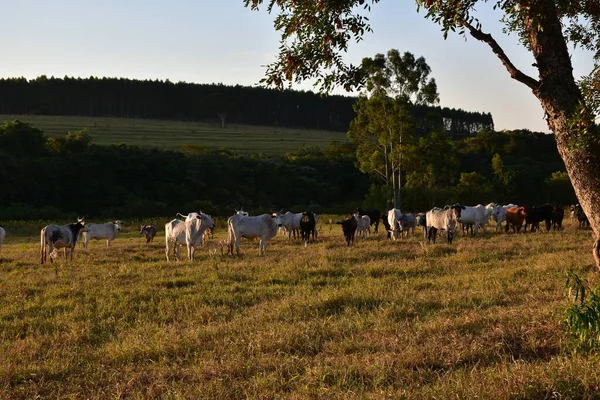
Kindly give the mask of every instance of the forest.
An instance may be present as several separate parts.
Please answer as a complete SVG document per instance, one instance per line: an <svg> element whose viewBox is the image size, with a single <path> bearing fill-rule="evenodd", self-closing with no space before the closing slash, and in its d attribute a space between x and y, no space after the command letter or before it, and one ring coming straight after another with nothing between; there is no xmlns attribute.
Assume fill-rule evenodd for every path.
<svg viewBox="0 0 600 400"><path fill-rule="evenodd" d="M189 152L141 148L125 144L106 146L94 145L92 136L85 130L65 133L64 137L48 137L39 129L17 119L0 126L0 219L51 219L79 215L108 218L162 216L199 209L212 215L225 216L240 208L255 213L284 208L295 211L309 209L319 213L349 213L357 206L386 208L390 193L357 168L356 151L351 143L331 143L326 149L306 148L280 156L252 155L240 156L226 149L193 149ZM407 164L406 181L402 188L402 210L415 212L459 201L468 205L491 202L526 204L549 202L566 205L577 201L552 136L525 130L499 132L482 129L474 137L452 140L445 134L429 134L413 147L415 162Z"/></svg>
<svg viewBox="0 0 600 400"><path fill-rule="evenodd" d="M323 96L310 91L280 90L235 85L231 86L219 84L200 84L154 80L137 80L122 78L62 78L41 76L30 81L24 78L0 78L0 114L26 114L158 119L169 119L183 121L216 121L223 124L227 123L313 129L346 132L355 114L352 107L357 97L333 95ZM437 107L422 106L413 108L416 118L422 120L425 115L433 111L438 121L453 138L470 137L481 129L494 130L493 120L490 113L469 112L461 110Z"/></svg>

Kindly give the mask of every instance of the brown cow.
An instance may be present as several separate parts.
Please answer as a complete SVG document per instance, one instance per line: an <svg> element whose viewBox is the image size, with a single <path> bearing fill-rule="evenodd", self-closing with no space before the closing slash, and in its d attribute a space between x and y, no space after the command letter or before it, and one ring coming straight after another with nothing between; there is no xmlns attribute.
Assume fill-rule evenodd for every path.
<svg viewBox="0 0 600 400"><path fill-rule="evenodd" d="M513 232L519 233L527 215L526 212L525 207L513 207L506 209L506 221L505 232L509 232L509 228L512 224Z"/></svg>
<svg viewBox="0 0 600 400"><path fill-rule="evenodd" d="M152 242L152 241L155 236L157 231L155 226L151 225L144 225L146 226L139 225L140 233L141 234L143 234L146 238L146 243L148 243Z"/></svg>

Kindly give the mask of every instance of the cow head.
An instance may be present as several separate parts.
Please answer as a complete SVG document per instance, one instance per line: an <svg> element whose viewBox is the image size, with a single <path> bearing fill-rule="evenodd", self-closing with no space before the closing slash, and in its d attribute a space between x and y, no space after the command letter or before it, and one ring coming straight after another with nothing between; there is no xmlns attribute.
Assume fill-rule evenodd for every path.
<svg viewBox="0 0 600 400"><path fill-rule="evenodd" d="M199 217L198 215L199 220L200 218L201 224L207 226L210 230L214 229L216 224L215 223L211 216L211 215L200 212Z"/></svg>
<svg viewBox="0 0 600 400"><path fill-rule="evenodd" d="M281 212L271 212L271 217L274 221L276 223L277 227L281 227L283 226L281 220Z"/></svg>
<svg viewBox="0 0 600 400"><path fill-rule="evenodd" d="M117 232L118 232L122 229L123 223L122 221L118 220L112 222L114 225Z"/></svg>
<svg viewBox="0 0 600 400"><path fill-rule="evenodd" d="M457 220L460 221L461 215L461 211L465 209L466 207L458 203L455 203L455 204L449 207L453 212L456 217Z"/></svg>

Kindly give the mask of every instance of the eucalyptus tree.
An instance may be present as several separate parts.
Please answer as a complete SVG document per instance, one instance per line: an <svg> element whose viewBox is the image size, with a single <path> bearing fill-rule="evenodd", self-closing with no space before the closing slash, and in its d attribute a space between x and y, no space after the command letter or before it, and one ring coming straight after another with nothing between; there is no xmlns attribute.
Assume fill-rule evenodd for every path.
<svg viewBox="0 0 600 400"><path fill-rule="evenodd" d="M378 54L373 58L363 58L361 72L364 76L366 90L358 98L354 106L357 116L351 123L348 135L349 139L357 148L357 158L360 170L373 175L386 186L392 185L393 190L393 207L400 207L403 169L403 156L414 144L414 125L411 110L414 105L432 105L439 102L435 79L429 77L431 70L423 57L416 58L410 51L402 54L396 49L390 49L386 55Z"/></svg>
<svg viewBox="0 0 600 400"><path fill-rule="evenodd" d="M558 148L580 203L588 218L595 235L593 254L597 266L600 270L600 159L600 130L597 120L600 107L600 6L597 0L493 0L493 8L504 27L504 33L518 35L520 43L534 56L538 77L529 76L516 66L496 39L486 31L477 15L486 0L415 0L417 9L424 9L428 18L442 27L444 38L451 30L469 36L486 44L506 69L510 77L527 86L540 102L549 128L555 135ZM359 41L371 28L366 15L380 0L320 0L310 1L288 0L243 0L246 6L257 10L264 2L269 12L276 11L275 28L281 32L281 45L276 60L267 67L263 83L281 87L287 82L316 78L322 90L328 90L335 86L352 89L365 83L358 66L345 63L341 55L353 41ZM578 82L573 75L573 66L569 46L579 46L593 53L595 62L590 75Z"/></svg>

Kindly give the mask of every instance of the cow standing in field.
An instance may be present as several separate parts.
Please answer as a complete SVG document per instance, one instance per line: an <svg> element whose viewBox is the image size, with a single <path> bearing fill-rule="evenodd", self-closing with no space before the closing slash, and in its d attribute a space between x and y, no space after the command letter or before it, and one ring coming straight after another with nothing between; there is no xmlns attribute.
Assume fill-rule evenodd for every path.
<svg viewBox="0 0 600 400"><path fill-rule="evenodd" d="M467 230L467 234L470 226L473 237L477 233L480 226L485 234L485 225L489 222L490 214L489 209L481 204L472 207L470 206L462 206L460 220L459 222L463 225L463 233L466 225Z"/></svg>
<svg viewBox="0 0 600 400"><path fill-rule="evenodd" d="M348 247L354 242L355 235L357 228L357 220L354 216L350 216L342 221L336 223L342 226L343 233Z"/></svg>
<svg viewBox="0 0 600 400"><path fill-rule="evenodd" d="M424 213L418 213L415 217L416 226L420 226L422 227L424 239L427 239L427 231L426 214Z"/></svg>
<svg viewBox="0 0 600 400"><path fill-rule="evenodd" d="M578 222L578 228L590 227L589 226L589 221L587 217L580 204L575 204L577 205L572 206L573 213Z"/></svg>
<svg viewBox="0 0 600 400"><path fill-rule="evenodd" d="M387 220L387 216L388 215L384 214L382 215L381 215L380 219L386 230L387 234L387 238L388 240L391 236L391 231L390 226Z"/></svg>
<svg viewBox="0 0 600 400"><path fill-rule="evenodd" d="M427 243L429 244L432 239L435 245L438 230L445 230L447 234L447 238L448 244L451 244L456 231L458 222L461 217L461 213L464 208L465 207L458 204L456 204L445 209L435 208L426 213L427 233Z"/></svg>
<svg viewBox="0 0 600 400"><path fill-rule="evenodd" d="M539 230L539 225L541 221L545 221L546 231L549 231L551 227L551 223L553 210L553 206L547 203L541 206L527 207L525 209L526 215L524 231L526 231L528 225L531 225L531 232L534 232L536 229Z"/></svg>
<svg viewBox="0 0 600 400"><path fill-rule="evenodd" d="M40 234L41 246L41 265L45 262L49 253L50 257L50 261L52 264L57 255L55 251L64 248L65 250L65 259L68 259L69 253L71 261L73 259L73 255L77 241L81 232L85 232L86 230L85 224L82 218L78 218L78 222L61 226L52 224L48 225L42 229Z"/></svg>
<svg viewBox="0 0 600 400"><path fill-rule="evenodd" d="M211 216L200 212L201 213L197 213L188 220L184 221L177 219L171 221L165 225L166 257L168 262L171 251L171 247L173 247L174 257L177 262L179 259L179 246L187 246L188 257L190 261L194 260L195 251L196 247L200 244L204 233L209 228L214 228L215 224Z"/></svg>
<svg viewBox="0 0 600 400"><path fill-rule="evenodd" d="M507 205L502 206L494 204L495 203L491 203L486 207L492 206L491 211L491 215L492 219L496 222L496 232L500 228L502 223L506 220L506 209L511 208L517 207L519 206L511 203Z"/></svg>
<svg viewBox="0 0 600 400"><path fill-rule="evenodd" d="M371 223L370 218L368 215L359 216L359 215L360 214L356 213L353 215L357 222L357 227L356 232L360 235L361 235L363 239L366 239L370 233L370 227Z"/></svg>
<svg viewBox="0 0 600 400"><path fill-rule="evenodd" d="M411 230L413 235L415 234L416 224L416 216L411 213L407 213L409 214L404 214L400 217L399 221L400 235L408 239Z"/></svg>
<svg viewBox="0 0 600 400"><path fill-rule="evenodd" d="M0 250L1 252L2 245L4 241L6 236L6 232L4 228L0 226Z"/></svg>
<svg viewBox="0 0 600 400"><path fill-rule="evenodd" d="M506 210L506 221L505 232L508 232L511 226L513 227L513 232L519 233L527 215L526 207L511 207Z"/></svg>
<svg viewBox="0 0 600 400"><path fill-rule="evenodd" d="M86 223L86 231L83 232L83 247L87 250L90 239L106 239L107 247L109 247L112 240L116 238L117 233L121 230L123 225L122 221L117 220L117 221L110 222L102 224Z"/></svg>
<svg viewBox="0 0 600 400"><path fill-rule="evenodd" d="M147 244L153 241L154 236L155 237L157 230L155 226L153 225L146 225L144 226L140 225L139 228L139 232L145 236Z"/></svg>
<svg viewBox="0 0 600 400"><path fill-rule="evenodd" d="M242 237L247 239L260 238L259 245L259 256L265 253L270 241L277 233L278 228L281 224L278 216L274 214L266 214L250 217L236 214L228 219L228 254L233 255L234 246L236 250L236 254L240 255L240 241Z"/></svg>
<svg viewBox="0 0 600 400"><path fill-rule="evenodd" d="M387 214L387 221L389 225L389 231L391 240L396 240L400 232L400 228L399 221L402 215L401 210L396 208L392 208L394 209L389 210Z"/></svg>
<svg viewBox="0 0 600 400"><path fill-rule="evenodd" d="M363 209L359 207L354 211L360 216L362 216L367 215L370 219L370 223L371 225L375 224L374 233L378 233L378 229L379 221L381 217L381 213L380 211L376 209L372 210L363 210Z"/></svg>
<svg viewBox="0 0 600 400"><path fill-rule="evenodd" d="M315 238L315 229L316 223L315 214L311 212L304 212L302 218L300 222L300 228L302 240L305 246L306 247L310 239L311 233L314 242Z"/></svg>

